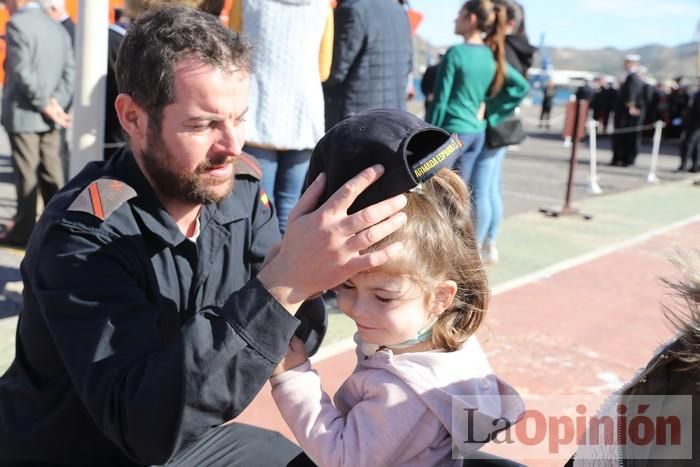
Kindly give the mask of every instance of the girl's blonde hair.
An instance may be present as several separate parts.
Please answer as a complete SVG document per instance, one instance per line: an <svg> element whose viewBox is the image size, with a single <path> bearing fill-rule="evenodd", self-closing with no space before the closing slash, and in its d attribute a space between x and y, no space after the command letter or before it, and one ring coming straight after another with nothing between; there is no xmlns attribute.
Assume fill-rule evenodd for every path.
<svg viewBox="0 0 700 467"><path fill-rule="evenodd" d="M489 297L488 281L477 250L473 226L470 216L470 199L468 190L461 178L450 169L442 169L418 190L407 193L408 202L404 210L407 216L407 222L403 227L371 248L375 250L397 241L403 242L402 256L383 268L393 273L409 275L428 292L429 300L432 286L443 280L454 280L457 284L457 293L450 307L442 313L433 329L432 342L433 348L451 351L458 349L482 324Z"/></svg>
<svg viewBox="0 0 700 467"><path fill-rule="evenodd" d="M499 93L505 82L506 69L505 46L505 39L506 35L505 31L507 23L507 12L505 6L496 4L489 0L469 0L463 4L462 10L470 14L474 14L477 21L477 29L486 34L484 41L492 51L496 62L496 73L490 87L489 96L493 97Z"/></svg>

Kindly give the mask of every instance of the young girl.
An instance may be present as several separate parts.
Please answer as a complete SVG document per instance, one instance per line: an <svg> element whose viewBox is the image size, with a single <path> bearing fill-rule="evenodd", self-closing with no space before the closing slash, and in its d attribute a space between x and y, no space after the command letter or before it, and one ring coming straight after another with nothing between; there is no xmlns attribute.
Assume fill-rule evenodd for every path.
<svg viewBox="0 0 700 467"><path fill-rule="evenodd" d="M303 354L303 350L295 345L271 379L273 397L284 419L309 458L321 466L426 466L462 465L458 457L474 452L494 433L516 421L523 408L516 391L494 375L479 344L473 335L483 322L489 295L486 276L481 266L469 212L469 193L462 180L451 170L443 169L419 188L407 193L406 224L398 231L375 245L374 249L399 241L403 247L400 257L381 267L359 274L337 287L338 308L356 322L357 367L336 394L333 403L322 389L319 377Z"/></svg>

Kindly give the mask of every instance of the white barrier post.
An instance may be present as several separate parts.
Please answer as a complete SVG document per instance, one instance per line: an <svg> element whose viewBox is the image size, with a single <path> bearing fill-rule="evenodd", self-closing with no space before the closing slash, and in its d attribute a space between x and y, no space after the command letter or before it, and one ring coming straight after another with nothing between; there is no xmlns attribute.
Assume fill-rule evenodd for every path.
<svg viewBox="0 0 700 467"><path fill-rule="evenodd" d="M596 135L598 124L598 122L594 120L589 120L587 123L589 135L589 145L590 167L589 183L587 187L587 192L594 194L598 194L602 193L602 190L598 183L597 170L597 144Z"/></svg>
<svg viewBox="0 0 700 467"><path fill-rule="evenodd" d="M647 177L647 183L657 183L660 181L656 175L656 171L662 133L662 129L665 124L661 121L656 121L654 125L653 143L652 150L651 158L650 169L649 173Z"/></svg>
<svg viewBox="0 0 700 467"><path fill-rule="evenodd" d="M78 4L79 13L75 31L76 37L75 47L77 59L76 64L73 109L73 121L72 152L69 164L70 177L74 176L89 162L103 159L104 128L107 61L109 4L106 0L81 0Z"/></svg>

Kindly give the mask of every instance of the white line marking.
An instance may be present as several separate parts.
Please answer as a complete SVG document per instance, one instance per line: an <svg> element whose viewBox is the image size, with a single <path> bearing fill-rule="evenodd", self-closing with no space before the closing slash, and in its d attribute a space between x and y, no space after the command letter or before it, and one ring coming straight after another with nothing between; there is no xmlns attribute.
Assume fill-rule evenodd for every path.
<svg viewBox="0 0 700 467"><path fill-rule="evenodd" d="M677 222L650 230L642 234L587 253L552 265L530 274L508 281L493 288L491 293L494 295L500 294L527 284L550 277L558 273L597 259L601 257L633 246L672 230L684 227L690 224L700 221L700 214L698 214Z"/></svg>

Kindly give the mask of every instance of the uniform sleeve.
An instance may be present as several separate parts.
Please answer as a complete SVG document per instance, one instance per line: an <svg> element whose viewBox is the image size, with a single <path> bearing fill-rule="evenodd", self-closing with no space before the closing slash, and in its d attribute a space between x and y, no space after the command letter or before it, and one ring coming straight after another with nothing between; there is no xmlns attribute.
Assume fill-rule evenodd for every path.
<svg viewBox="0 0 700 467"><path fill-rule="evenodd" d="M529 90L529 82L514 68L508 64L506 70L506 74L504 86L498 94L486 102L487 119L489 124L492 126L496 125L513 113L516 108L527 94Z"/></svg>
<svg viewBox="0 0 700 467"><path fill-rule="evenodd" d="M260 389L284 354L298 322L283 309L257 280L252 280L220 306L213 305L197 311L185 321L165 303L154 302L152 296L159 296L148 279L150 263L127 237L108 235L95 228L64 223L51 226L46 232L37 258L26 272L36 304L43 316L74 387L98 429L134 461L140 464L161 464L212 427L238 415Z"/></svg>
<svg viewBox="0 0 700 467"><path fill-rule="evenodd" d="M366 39L366 30L359 13L353 8L345 6L341 3L335 10L334 15L334 42L332 64L330 75L324 84L327 86L334 86L344 82L354 62Z"/></svg>
<svg viewBox="0 0 700 467"><path fill-rule="evenodd" d="M17 80L19 91L28 98L31 104L37 111L41 111L48 103L50 97L39 84L40 77L33 69L29 59L31 55L31 45L25 34L10 20L6 26L6 67L9 63Z"/></svg>
<svg viewBox="0 0 700 467"><path fill-rule="evenodd" d="M645 83L638 76L634 75L634 77L631 83L630 90L629 106L633 106L639 109L645 108L645 98L644 93Z"/></svg>
<svg viewBox="0 0 700 467"><path fill-rule="evenodd" d="M366 385L364 397L345 415L333 405L327 393L322 390L320 378L308 361L300 366L271 379L273 396L282 416L306 454L318 465L326 467L352 467L361 466L386 467L400 465L402 459L410 459L427 449L429 443L434 441L434 437L426 438L416 433L423 428L436 433L438 428L428 424L437 422L433 415L427 416L425 406L410 403L411 390L398 381Z"/></svg>
<svg viewBox="0 0 700 467"><path fill-rule="evenodd" d="M323 82L327 80L330 74L333 56L334 30L334 16L332 8L329 3L328 12L325 24L319 52L319 68L320 80Z"/></svg>
<svg viewBox="0 0 700 467"><path fill-rule="evenodd" d="M253 239L250 256L252 264L252 276L257 276L267 253L272 247L281 241L281 237L278 224L273 205L269 201L264 193L258 187L253 208ZM307 355L311 356L317 352L321 345L326 333L328 324L326 308L321 296L314 299L305 301L294 316L300 321L295 333L304 343Z"/></svg>
<svg viewBox="0 0 700 467"><path fill-rule="evenodd" d="M444 124L447 111L447 107L451 93L456 70L455 55L454 49L449 49L445 55L438 68L436 79L433 91L433 102L428 110L427 121L431 124L440 127Z"/></svg>

